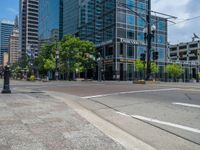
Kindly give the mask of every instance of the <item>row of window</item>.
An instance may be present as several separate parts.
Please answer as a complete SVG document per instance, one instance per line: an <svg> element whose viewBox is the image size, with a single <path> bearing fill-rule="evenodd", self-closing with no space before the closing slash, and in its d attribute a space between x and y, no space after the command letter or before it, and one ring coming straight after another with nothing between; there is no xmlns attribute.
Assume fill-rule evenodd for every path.
<svg viewBox="0 0 200 150"><path fill-rule="evenodd" d="M135 31L131 29L127 30L122 28L118 28L117 31L117 36L123 38L134 39L138 39L136 40L143 41L144 43L145 39L144 32L139 31L135 32ZM153 40L153 42L155 42L159 44L166 44L166 36L163 34L155 34Z"/></svg>
<svg viewBox="0 0 200 150"><path fill-rule="evenodd" d="M117 22L122 23L129 25L143 27L143 29L146 25L146 21L144 20L147 20L143 17L142 16L138 17L137 18L137 24L135 18L136 18L135 15L123 13L118 13L117 16ZM160 31L166 31L166 25L165 21L161 20L152 20L152 24L158 25L157 26L157 30Z"/></svg>

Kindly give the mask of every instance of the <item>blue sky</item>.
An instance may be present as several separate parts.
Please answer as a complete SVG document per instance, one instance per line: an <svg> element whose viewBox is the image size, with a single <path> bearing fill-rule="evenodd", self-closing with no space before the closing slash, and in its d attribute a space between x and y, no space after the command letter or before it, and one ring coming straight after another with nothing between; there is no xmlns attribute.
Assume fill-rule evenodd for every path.
<svg viewBox="0 0 200 150"><path fill-rule="evenodd" d="M18 15L19 5L19 0L0 0L0 20L3 19L8 19L12 21L13 21L16 15Z"/></svg>

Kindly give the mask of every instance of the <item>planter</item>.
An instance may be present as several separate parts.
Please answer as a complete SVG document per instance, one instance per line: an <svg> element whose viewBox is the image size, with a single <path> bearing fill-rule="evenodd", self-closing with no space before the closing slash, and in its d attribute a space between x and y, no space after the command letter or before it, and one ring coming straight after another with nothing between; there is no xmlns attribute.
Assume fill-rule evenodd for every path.
<svg viewBox="0 0 200 150"><path fill-rule="evenodd" d="M136 80L132 82L134 83L132 84L145 84L147 83L143 80Z"/></svg>

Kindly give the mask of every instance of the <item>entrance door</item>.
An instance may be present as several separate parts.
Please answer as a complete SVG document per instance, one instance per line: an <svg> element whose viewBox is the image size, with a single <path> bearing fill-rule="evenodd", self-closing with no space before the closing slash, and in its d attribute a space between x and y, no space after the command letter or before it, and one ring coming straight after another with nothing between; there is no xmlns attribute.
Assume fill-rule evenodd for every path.
<svg viewBox="0 0 200 150"><path fill-rule="evenodd" d="M196 68L192 68L192 78L196 79Z"/></svg>
<svg viewBox="0 0 200 150"><path fill-rule="evenodd" d="M124 72L123 71L123 64L120 64L120 80L123 81Z"/></svg>

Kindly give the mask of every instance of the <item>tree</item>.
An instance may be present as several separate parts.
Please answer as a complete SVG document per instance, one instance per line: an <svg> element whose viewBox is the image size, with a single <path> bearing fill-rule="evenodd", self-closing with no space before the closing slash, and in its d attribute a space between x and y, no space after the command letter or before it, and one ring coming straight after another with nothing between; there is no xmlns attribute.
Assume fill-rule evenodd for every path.
<svg viewBox="0 0 200 150"><path fill-rule="evenodd" d="M154 62L152 62L151 65L151 72L154 76L155 79L155 74L159 72L159 70L158 65Z"/></svg>
<svg viewBox="0 0 200 150"><path fill-rule="evenodd" d="M178 64L170 64L166 66L166 72L170 74L169 75L174 79L175 82L176 80L176 79L182 75L183 71L182 66Z"/></svg>
<svg viewBox="0 0 200 150"><path fill-rule="evenodd" d="M145 73L146 67L146 63L145 62L140 60L136 60L135 63L136 71L140 72L140 76L141 78L142 76L141 74L144 73ZM155 77L156 72L157 74L159 70L157 64L153 62L151 62L151 73L154 74ZM144 74L143 76L144 77Z"/></svg>
<svg viewBox="0 0 200 150"><path fill-rule="evenodd" d="M145 62L140 60L136 60L135 63L136 72L137 70L140 74L140 79L142 78L142 74L143 72L143 76L144 78L144 74L146 67L146 66Z"/></svg>
<svg viewBox="0 0 200 150"><path fill-rule="evenodd" d="M76 71L77 72L78 70L78 73L83 72L87 72L87 70L93 67L94 67L94 61L89 57L86 56L91 55L95 55L95 47L93 43L92 42L80 40L80 39L70 35L66 35L61 42L61 49L60 54L62 71L66 71L68 80L70 80L70 73L73 73L73 77ZM66 70L65 68L66 66Z"/></svg>
<svg viewBox="0 0 200 150"><path fill-rule="evenodd" d="M37 58L36 57L34 64L35 62L35 66L37 66L37 68L41 74L46 75L50 71L54 71L56 67L55 52L56 51L55 44L49 44L51 45L45 44L43 44Z"/></svg>
<svg viewBox="0 0 200 150"><path fill-rule="evenodd" d="M89 41L81 41L81 45L79 46L81 46L79 58L80 58L80 60L83 70L81 71L85 72L85 78L87 78L87 72L89 69L93 69L95 66L94 60L89 56L95 56L96 54L95 46L94 43L93 43Z"/></svg>

